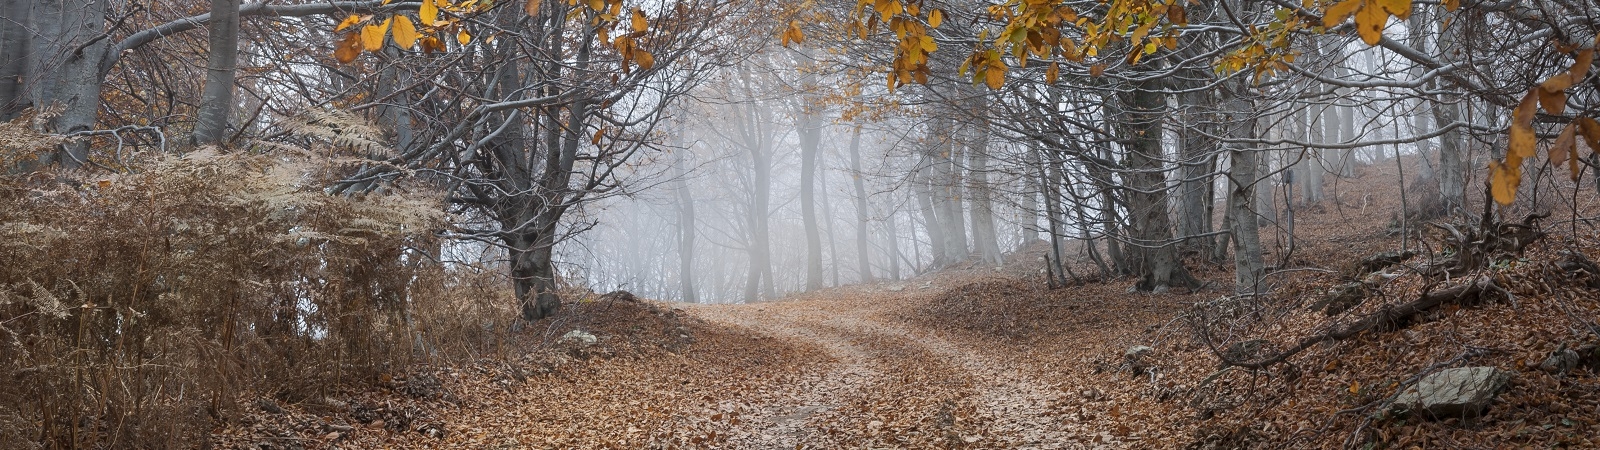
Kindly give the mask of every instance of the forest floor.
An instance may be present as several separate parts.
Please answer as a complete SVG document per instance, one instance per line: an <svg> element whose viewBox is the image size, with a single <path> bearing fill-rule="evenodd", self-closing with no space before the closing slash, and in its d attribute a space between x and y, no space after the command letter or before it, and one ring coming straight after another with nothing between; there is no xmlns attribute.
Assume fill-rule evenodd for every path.
<svg viewBox="0 0 1600 450"><path fill-rule="evenodd" d="M1301 211L1296 251L1289 252L1265 229L1274 293L1254 303L1228 303L1229 267L1191 254L1187 264L1207 286L1159 294L1133 293L1126 278L1053 289L1044 286L1036 246L1003 268L960 267L908 280L830 288L774 301L739 305L685 305L611 296L588 297L475 361L410 367L323 399L281 403L267 400L216 431L210 444L226 448L586 448L717 448L762 449L929 448L1600 448L1600 363L1555 373L1537 368L1553 352L1600 343L1600 275L1561 270L1555 262L1573 253L1600 261L1600 240L1591 232L1558 232L1484 272L1504 293L1473 304L1447 305L1395 326L1308 348L1287 363L1253 371L1220 365L1219 353L1231 344L1258 342L1262 351L1287 348L1303 337L1330 330L1466 279L1431 280L1405 269L1386 271L1371 300L1332 316L1309 306L1352 277L1348 268L1365 256L1399 247L1392 195L1381 194L1392 174L1370 168L1353 180L1333 180L1328 200ZM1482 418L1431 420L1386 413L1390 400L1430 372L1460 366L1494 366L1514 374ZM1220 305L1230 308L1230 317L1208 316L1209 338L1198 332L1197 311L1217 312ZM1141 359L1125 356L1136 345L1152 347ZM1600 207L1586 203L1568 209L1590 215ZM1075 272L1093 272L1086 261Z"/></svg>

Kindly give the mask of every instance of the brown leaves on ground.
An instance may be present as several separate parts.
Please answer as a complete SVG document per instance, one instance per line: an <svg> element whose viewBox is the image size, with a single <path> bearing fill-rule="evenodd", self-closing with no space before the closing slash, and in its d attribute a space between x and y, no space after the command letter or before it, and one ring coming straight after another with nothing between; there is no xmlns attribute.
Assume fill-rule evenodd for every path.
<svg viewBox="0 0 1600 450"><path fill-rule="evenodd" d="M1271 277L1273 294L1252 300L1225 297L1229 268L1190 254L1188 267L1211 286L1194 292L1155 295L1128 292L1131 279L1046 290L1034 259L1018 254L1004 270L974 267L906 281L828 289L781 301L746 305L668 305L613 296L571 304L557 318L533 325L500 352L468 365L412 368L367 384L367 389L282 405L271 402L213 435L222 445L276 448L1228 448L1595 447L1600 428L1600 388L1591 367L1555 375L1535 368L1556 349L1594 343L1600 299L1591 279L1556 264L1569 252L1600 260L1600 243L1592 235L1551 237L1485 269L1510 296L1429 311L1399 329L1369 332L1345 341L1321 344L1265 370L1219 367L1219 351L1251 359L1458 281L1427 280L1415 272L1393 267L1376 282L1372 298L1332 317L1309 307L1331 287L1350 279L1354 260L1399 246L1398 200L1377 190L1394 184L1392 167L1376 166L1351 179L1330 179L1329 200L1299 208L1295 251L1279 245L1266 258L1290 268ZM1421 372L1465 365L1486 365L1516 372L1509 387L1480 419L1429 421L1386 414L1386 404ZM594 344L562 337L575 329L597 336ZM1131 358L1125 353L1136 345L1153 347Z"/></svg>
<svg viewBox="0 0 1600 450"><path fill-rule="evenodd" d="M489 357L457 367L421 367L409 375L375 380L362 392L328 394L331 400L313 400L282 406L283 414L257 410L214 434L223 448L703 448L725 441L726 430L739 422L738 416L709 414L719 403L749 395L767 386L794 383L801 368L827 363L820 351L685 316L680 310L648 301L607 300L572 303L555 319L535 323L514 342L507 343L504 357ZM435 377L440 387L423 395L401 388L418 377ZM594 334L599 341L591 345L559 338L574 328Z"/></svg>

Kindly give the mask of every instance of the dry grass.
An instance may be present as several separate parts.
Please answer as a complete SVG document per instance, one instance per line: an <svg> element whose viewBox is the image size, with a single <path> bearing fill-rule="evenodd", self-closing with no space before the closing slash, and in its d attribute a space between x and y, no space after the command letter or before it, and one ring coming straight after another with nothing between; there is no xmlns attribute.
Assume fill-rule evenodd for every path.
<svg viewBox="0 0 1600 450"><path fill-rule="evenodd" d="M260 396L290 402L324 397L353 380L369 380L373 374L428 358L488 351L499 318L510 318L508 299L470 273L449 273L418 251L436 245L432 234L445 224L435 197L394 192L356 197L324 196L319 187L339 169L324 159L299 154L266 156L205 150L184 155L146 159L124 175L38 174L0 179L0 294L0 415L0 448L189 448L204 440L214 424L239 415L239 397Z"/></svg>

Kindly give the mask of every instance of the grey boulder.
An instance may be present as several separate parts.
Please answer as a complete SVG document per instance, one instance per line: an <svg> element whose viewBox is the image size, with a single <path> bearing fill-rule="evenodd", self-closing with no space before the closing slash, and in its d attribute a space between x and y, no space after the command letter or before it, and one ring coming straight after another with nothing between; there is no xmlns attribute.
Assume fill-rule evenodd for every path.
<svg viewBox="0 0 1600 450"><path fill-rule="evenodd" d="M1482 366L1447 369L1424 376L1417 383L1396 398L1395 408L1410 413L1420 413L1432 418L1472 418L1480 416L1499 392L1509 381L1511 373L1494 367Z"/></svg>

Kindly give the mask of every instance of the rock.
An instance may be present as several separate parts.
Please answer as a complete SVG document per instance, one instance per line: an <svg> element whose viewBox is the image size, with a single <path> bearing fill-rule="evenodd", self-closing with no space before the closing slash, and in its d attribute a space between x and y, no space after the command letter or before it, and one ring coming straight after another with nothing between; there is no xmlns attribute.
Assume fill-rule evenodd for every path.
<svg viewBox="0 0 1600 450"><path fill-rule="evenodd" d="M574 342L585 346L594 344L598 342L598 337L590 333L578 329L574 329L561 336L559 340L561 342Z"/></svg>
<svg viewBox="0 0 1600 450"><path fill-rule="evenodd" d="M1554 352L1541 363L1538 367L1541 371L1557 374L1563 374L1577 367L1581 360L1580 354L1577 351L1563 347Z"/></svg>
<svg viewBox="0 0 1600 450"><path fill-rule="evenodd" d="M904 290L906 286L900 285L894 285L888 287L887 290L891 292L900 292Z"/></svg>
<svg viewBox="0 0 1600 450"><path fill-rule="evenodd" d="M282 414L285 412L282 408L273 401L268 399L258 399L257 404L259 409L267 413L275 415Z"/></svg>
<svg viewBox="0 0 1600 450"><path fill-rule="evenodd" d="M1363 274L1375 272L1395 264L1398 264L1416 255L1415 252L1408 251L1402 252L1389 251L1376 254L1364 258L1358 265L1358 271Z"/></svg>
<svg viewBox="0 0 1600 450"><path fill-rule="evenodd" d="M1447 369L1422 377L1417 384L1409 388L1396 399L1394 406L1398 411L1423 414L1428 417L1440 419L1453 417L1462 418L1473 418L1481 415L1495 396L1508 383L1511 373L1493 367L1479 366Z"/></svg>
<svg viewBox="0 0 1600 450"><path fill-rule="evenodd" d="M1136 345L1126 349L1124 356L1127 358L1132 359L1137 358L1154 351L1152 347L1141 345Z"/></svg>
<svg viewBox="0 0 1600 450"><path fill-rule="evenodd" d="M1156 366L1145 358L1155 351L1152 347L1141 345L1135 345L1126 350L1124 355L1128 362L1124 367L1131 371L1131 374L1135 377L1146 374L1151 369Z"/></svg>

